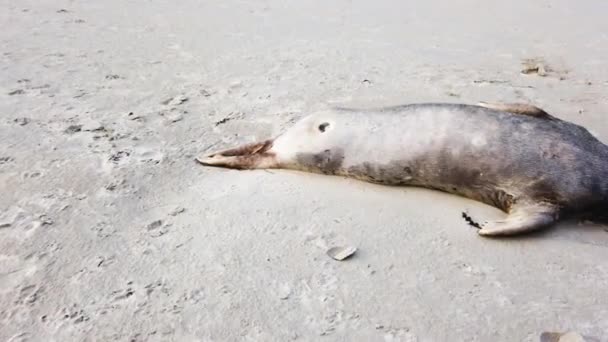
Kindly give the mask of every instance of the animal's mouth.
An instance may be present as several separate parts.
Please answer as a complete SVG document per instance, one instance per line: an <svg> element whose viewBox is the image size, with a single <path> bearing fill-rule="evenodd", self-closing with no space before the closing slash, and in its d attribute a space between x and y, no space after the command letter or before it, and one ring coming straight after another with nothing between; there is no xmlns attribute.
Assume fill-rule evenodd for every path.
<svg viewBox="0 0 608 342"><path fill-rule="evenodd" d="M272 156L268 151L272 148L274 140L267 140L243 145L238 147L217 152L196 158L196 160L203 165L241 169L254 168L259 167L263 161Z"/></svg>

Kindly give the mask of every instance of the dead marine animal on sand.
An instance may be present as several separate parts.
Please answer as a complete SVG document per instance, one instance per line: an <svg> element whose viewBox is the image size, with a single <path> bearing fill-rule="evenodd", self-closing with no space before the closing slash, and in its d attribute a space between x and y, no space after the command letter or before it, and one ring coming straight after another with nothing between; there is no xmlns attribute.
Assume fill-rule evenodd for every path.
<svg viewBox="0 0 608 342"><path fill-rule="evenodd" d="M559 119L536 107L528 104L482 103L475 105L440 103L423 103L371 109L335 108L319 111L303 118L276 138L205 155L196 159L203 165L240 169L289 169L322 174L350 177L369 182L394 186L417 186L459 195L497 207L508 214L504 219L491 221L480 224L479 234L485 236L504 236L534 231L552 225L558 220L572 215L602 213L608 211L608 147L581 126Z"/></svg>

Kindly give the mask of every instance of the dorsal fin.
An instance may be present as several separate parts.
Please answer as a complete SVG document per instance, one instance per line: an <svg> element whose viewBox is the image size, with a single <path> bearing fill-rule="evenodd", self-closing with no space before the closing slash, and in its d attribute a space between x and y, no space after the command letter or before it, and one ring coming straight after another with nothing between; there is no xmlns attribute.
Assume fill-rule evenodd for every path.
<svg viewBox="0 0 608 342"><path fill-rule="evenodd" d="M511 113L520 115L524 115L534 117L548 119L554 118L544 110L533 105L521 103L496 103L478 102L477 105L485 108L497 110Z"/></svg>

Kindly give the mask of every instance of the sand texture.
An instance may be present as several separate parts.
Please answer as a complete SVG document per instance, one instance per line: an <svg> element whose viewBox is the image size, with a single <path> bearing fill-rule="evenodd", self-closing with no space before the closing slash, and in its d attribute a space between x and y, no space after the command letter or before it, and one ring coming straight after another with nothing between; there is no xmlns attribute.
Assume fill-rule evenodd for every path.
<svg viewBox="0 0 608 342"><path fill-rule="evenodd" d="M608 342L608 227L590 223L563 222L541 234L519 239L483 239L461 217L463 210L477 217L496 218L504 215L496 209L458 197L422 189L384 187L347 179L285 171L240 171L202 167L193 158L205 152L272 137L309 112L327 105L376 106L420 102L531 102L559 117L585 126L606 143L608 139L608 4L607 0L504 1L458 0L321 1L235 0L199 1L138 0L128 1L0 0L0 341L538 341L542 331L573 331ZM356 246L356 254L342 262L325 254L333 246Z"/></svg>

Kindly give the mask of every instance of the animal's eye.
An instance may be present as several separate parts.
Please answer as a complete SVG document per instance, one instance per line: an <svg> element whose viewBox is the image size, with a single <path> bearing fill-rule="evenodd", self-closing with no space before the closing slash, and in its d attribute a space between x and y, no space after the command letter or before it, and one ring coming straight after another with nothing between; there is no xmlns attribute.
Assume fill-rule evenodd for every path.
<svg viewBox="0 0 608 342"><path fill-rule="evenodd" d="M318 127L319 131L324 132L325 132L325 131L330 124L326 122L321 124Z"/></svg>

